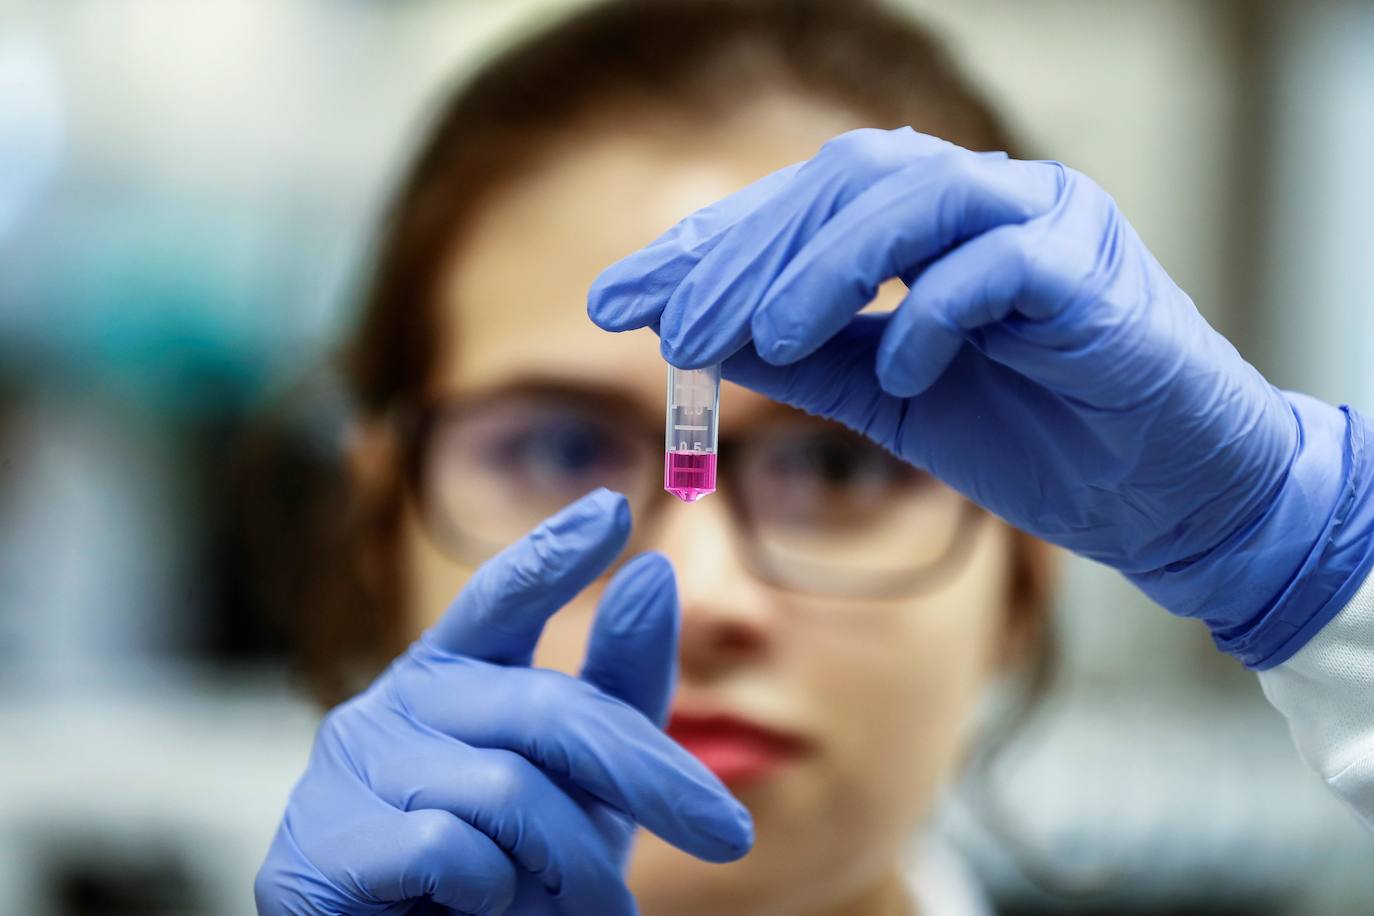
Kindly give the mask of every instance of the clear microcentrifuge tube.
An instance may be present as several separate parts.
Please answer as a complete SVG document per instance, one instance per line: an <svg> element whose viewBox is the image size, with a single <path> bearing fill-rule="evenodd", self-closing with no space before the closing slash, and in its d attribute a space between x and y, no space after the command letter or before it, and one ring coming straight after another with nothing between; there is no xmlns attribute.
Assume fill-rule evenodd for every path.
<svg viewBox="0 0 1374 916"><path fill-rule="evenodd" d="M666 490L685 502L693 502L716 490L718 415L720 384L720 364L693 370L683 370L669 366L667 372L667 399L664 486Z"/></svg>

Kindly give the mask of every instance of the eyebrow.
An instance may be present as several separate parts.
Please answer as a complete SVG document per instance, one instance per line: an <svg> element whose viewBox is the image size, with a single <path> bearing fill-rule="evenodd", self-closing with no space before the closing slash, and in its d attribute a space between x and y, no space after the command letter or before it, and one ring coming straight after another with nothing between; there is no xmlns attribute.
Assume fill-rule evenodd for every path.
<svg viewBox="0 0 1374 916"><path fill-rule="evenodd" d="M485 386L437 393L429 399L430 403L443 404L501 397L526 397L570 400L592 403L596 406L625 411L646 423L658 422L658 410L649 408L642 397L627 394L623 388L561 376L527 375Z"/></svg>
<svg viewBox="0 0 1374 916"><path fill-rule="evenodd" d="M520 377L477 388L437 393L428 400L432 404L461 403L467 401L497 397L526 397L571 400L599 408L631 415L636 422L649 426L663 423L662 405L650 406L642 396L627 394L624 388L565 376L524 375ZM747 423L792 416L803 412L779 402L769 401L762 406L749 411L742 420ZM734 418L730 425L740 422L740 418Z"/></svg>

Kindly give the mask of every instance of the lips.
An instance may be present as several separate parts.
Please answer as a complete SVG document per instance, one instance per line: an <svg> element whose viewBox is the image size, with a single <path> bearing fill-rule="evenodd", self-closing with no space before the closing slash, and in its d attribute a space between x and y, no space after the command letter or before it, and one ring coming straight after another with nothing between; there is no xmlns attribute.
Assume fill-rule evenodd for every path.
<svg viewBox="0 0 1374 916"><path fill-rule="evenodd" d="M697 758L723 782L733 788L762 781L774 775L788 764L808 753L807 743L797 736L774 730L738 717L724 714L700 714L674 712L668 725L668 734Z"/></svg>

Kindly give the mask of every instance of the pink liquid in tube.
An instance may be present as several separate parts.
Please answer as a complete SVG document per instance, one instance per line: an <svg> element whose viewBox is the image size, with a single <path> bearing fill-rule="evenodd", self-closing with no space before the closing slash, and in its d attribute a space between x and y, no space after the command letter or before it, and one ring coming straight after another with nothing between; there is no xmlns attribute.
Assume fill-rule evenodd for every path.
<svg viewBox="0 0 1374 916"><path fill-rule="evenodd" d="M720 383L720 368L718 364L692 370L682 370L669 365L667 375L667 405L665 429L664 488L685 502L694 502L716 490L718 416Z"/></svg>
<svg viewBox="0 0 1374 916"><path fill-rule="evenodd" d="M685 502L693 502L715 491L717 457L714 453L667 451L665 455L665 489Z"/></svg>

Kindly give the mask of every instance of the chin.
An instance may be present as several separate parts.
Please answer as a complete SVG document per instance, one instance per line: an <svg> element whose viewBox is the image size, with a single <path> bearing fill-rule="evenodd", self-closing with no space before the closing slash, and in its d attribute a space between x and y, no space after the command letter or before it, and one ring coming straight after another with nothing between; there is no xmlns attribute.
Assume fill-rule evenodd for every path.
<svg viewBox="0 0 1374 916"><path fill-rule="evenodd" d="M644 916L787 916L838 892L867 870L864 850L855 847L854 837L867 834L856 825L828 816L832 806L814 804L813 793L796 791L802 787L781 779L779 783L736 790L739 797L755 816L756 840L753 850L742 859L724 865L702 862L642 830L634 846L628 880Z"/></svg>
<svg viewBox="0 0 1374 916"><path fill-rule="evenodd" d="M847 900L902 868L902 852L927 798L910 784L876 786L873 779L840 779L811 763L798 763L773 777L751 785L732 786L733 791L755 816L756 840L753 849L743 859L727 864L710 864L696 859L641 830L630 861L629 883L644 916L789 916L821 906L842 907Z"/></svg>
<svg viewBox="0 0 1374 916"><path fill-rule="evenodd" d="M641 831L634 848L629 875L629 882L643 916L697 916L708 913L714 916L750 916L768 912L775 896L784 892L782 887L772 887L767 875L762 874L754 851L734 863L712 864L700 861L663 842L659 838ZM780 885L784 876L775 877Z"/></svg>

